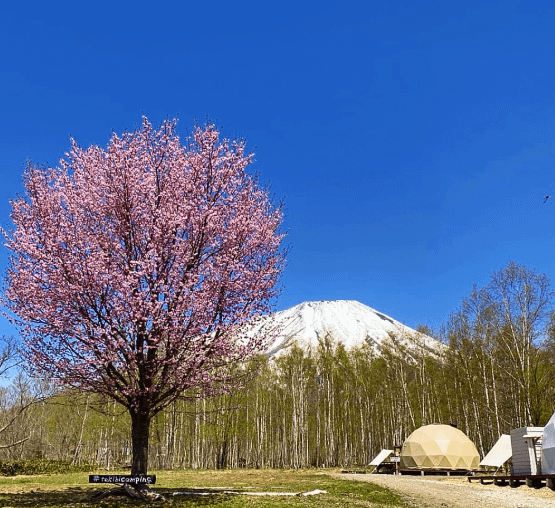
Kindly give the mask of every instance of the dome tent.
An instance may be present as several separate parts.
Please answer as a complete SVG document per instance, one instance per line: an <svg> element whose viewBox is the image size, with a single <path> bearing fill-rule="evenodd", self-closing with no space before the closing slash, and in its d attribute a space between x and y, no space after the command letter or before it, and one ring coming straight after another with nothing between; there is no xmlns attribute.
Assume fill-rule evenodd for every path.
<svg viewBox="0 0 555 508"><path fill-rule="evenodd" d="M418 428L409 436L403 444L400 457L400 470L471 470L477 468L480 460L478 452L475 446L463 432L449 425L433 424Z"/></svg>

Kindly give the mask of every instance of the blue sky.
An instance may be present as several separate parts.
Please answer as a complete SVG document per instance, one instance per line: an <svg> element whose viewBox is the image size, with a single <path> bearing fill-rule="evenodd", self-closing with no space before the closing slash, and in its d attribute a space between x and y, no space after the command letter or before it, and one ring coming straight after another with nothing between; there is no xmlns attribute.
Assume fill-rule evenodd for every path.
<svg viewBox="0 0 555 508"><path fill-rule="evenodd" d="M423 324L439 327L469 293L473 284L486 285L492 271L504 268L511 259L555 279L555 197L543 204L543 196L555 193L554 3L545 1L338 1L214 2L1 2L0 20L0 225L9 227L10 199L22 192L21 177L26 160L55 166L74 137L81 146L107 143L112 131L133 130L144 114L155 124L167 117L179 117L179 130L184 133L198 120L213 119L228 136L246 138L257 159L253 169L285 206L290 254L276 311L309 300L355 299L412 326ZM8 252L0 251L0 270L5 271ZM0 333L12 333L5 321L0 321Z"/></svg>

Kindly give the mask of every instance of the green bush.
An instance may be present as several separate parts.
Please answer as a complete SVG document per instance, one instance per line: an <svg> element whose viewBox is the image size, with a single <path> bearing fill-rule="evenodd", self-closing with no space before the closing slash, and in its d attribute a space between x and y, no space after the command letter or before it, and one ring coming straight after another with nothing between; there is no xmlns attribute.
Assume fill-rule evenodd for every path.
<svg viewBox="0 0 555 508"><path fill-rule="evenodd" d="M8 462L0 462L0 476L31 475L44 474L62 474L74 472L87 472L98 468L96 466L88 465L72 465L68 463L60 461L45 459L31 459L29 460L20 460Z"/></svg>

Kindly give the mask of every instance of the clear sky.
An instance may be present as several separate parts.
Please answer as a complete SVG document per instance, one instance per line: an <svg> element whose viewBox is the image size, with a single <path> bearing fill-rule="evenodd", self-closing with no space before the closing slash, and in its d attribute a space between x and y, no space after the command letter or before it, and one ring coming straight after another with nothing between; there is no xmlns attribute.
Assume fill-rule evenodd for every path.
<svg viewBox="0 0 555 508"><path fill-rule="evenodd" d="M471 291L473 282L483 287L492 273L513 260L554 279L555 161L555 3L548 1L435 1L307 0L271 2L101 1L90 2L1 2L0 10L0 225L10 227L10 199L22 192L21 177L26 161L54 166L70 146L70 135L82 146L107 144L112 131L134 130L144 113L155 125L167 117L179 117L179 130L184 133L198 120L213 119L228 136L246 138L257 159L252 168L285 206L290 254L276 311L310 300L355 299L413 327L420 323L438 327ZM5 272L8 252L0 250L0 270ZM11 333L6 321L0 321L0 333ZM546 193L554 197L543 204Z"/></svg>

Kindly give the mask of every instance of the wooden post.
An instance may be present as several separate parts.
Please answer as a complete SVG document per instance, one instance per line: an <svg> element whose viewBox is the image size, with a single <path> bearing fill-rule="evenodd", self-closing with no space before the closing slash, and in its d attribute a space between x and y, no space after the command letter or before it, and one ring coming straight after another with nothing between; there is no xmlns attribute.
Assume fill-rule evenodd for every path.
<svg viewBox="0 0 555 508"><path fill-rule="evenodd" d="M402 449L402 445L394 445L394 449L395 465L395 474L398 475L400 474L400 454Z"/></svg>

